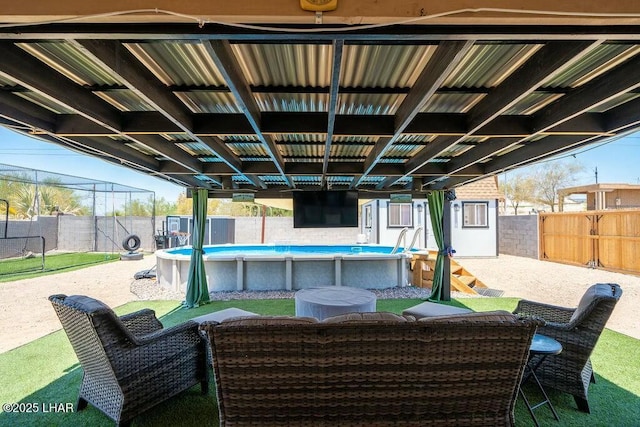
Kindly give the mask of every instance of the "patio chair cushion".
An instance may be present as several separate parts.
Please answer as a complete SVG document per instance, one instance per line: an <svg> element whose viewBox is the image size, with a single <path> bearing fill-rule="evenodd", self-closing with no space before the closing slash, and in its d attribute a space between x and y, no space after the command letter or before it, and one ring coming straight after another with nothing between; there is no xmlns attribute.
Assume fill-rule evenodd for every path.
<svg viewBox="0 0 640 427"><path fill-rule="evenodd" d="M417 320L412 316L403 316L387 312L365 312L361 313L350 313L331 317L324 319L322 323L350 323L373 322L409 322Z"/></svg>
<svg viewBox="0 0 640 427"><path fill-rule="evenodd" d="M425 317L418 320L419 322L428 323L462 322L483 322L488 321L508 323L512 323L516 322L518 318L508 311L497 310L495 311L466 313L449 315L450 316L445 316Z"/></svg>
<svg viewBox="0 0 640 427"><path fill-rule="evenodd" d="M270 326L293 325L316 323L320 322L316 319L311 317L275 316L253 316L251 317L231 318L219 323L226 325L227 326ZM205 322L202 324L206 324L210 322Z"/></svg>
<svg viewBox="0 0 640 427"><path fill-rule="evenodd" d="M592 309L592 305L597 299L609 297L612 295L612 284L595 284L586 290L572 316L569 323L577 321L587 314Z"/></svg>
<svg viewBox="0 0 640 427"><path fill-rule="evenodd" d="M199 324L203 323L207 321L212 321L221 322L232 318L243 317L251 317L258 316L258 314L237 308L233 307L225 309L203 315L195 317L191 319Z"/></svg>
<svg viewBox="0 0 640 427"><path fill-rule="evenodd" d="M471 313L472 310L464 308L450 306L448 305L430 302L427 301L404 310L402 314L414 316L416 319L420 319L424 317L445 316L457 314Z"/></svg>
<svg viewBox="0 0 640 427"><path fill-rule="evenodd" d="M78 310L89 313L102 312L112 312L111 308L102 302L93 298L83 295L71 295L64 298L65 304Z"/></svg>

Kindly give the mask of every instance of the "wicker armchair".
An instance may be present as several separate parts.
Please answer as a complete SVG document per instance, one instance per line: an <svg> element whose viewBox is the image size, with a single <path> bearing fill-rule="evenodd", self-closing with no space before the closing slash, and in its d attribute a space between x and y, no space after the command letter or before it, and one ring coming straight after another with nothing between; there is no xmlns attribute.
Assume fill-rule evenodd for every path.
<svg viewBox="0 0 640 427"><path fill-rule="evenodd" d="M53 295L49 297L83 369L84 373L77 404L77 410L82 410L90 403L120 425L127 425L134 417L173 396L200 382L203 394L208 391L205 345L198 331L198 323L190 321L165 330L152 310L146 309L119 317L107 306L98 300L85 296Z"/></svg>
<svg viewBox="0 0 640 427"><path fill-rule="evenodd" d="M597 284L590 287L583 296L577 308L566 308L524 300L520 301L514 312L521 315L534 316L542 319L546 322L545 326L539 328L538 333L552 337L562 344L563 348L561 354L551 357L547 357L542 364L536 371L536 375L545 386L553 388L572 394L579 409L584 412L590 413L588 401L588 388L591 382L595 382L590 356L603 329L622 293L620 286L616 284Z"/></svg>

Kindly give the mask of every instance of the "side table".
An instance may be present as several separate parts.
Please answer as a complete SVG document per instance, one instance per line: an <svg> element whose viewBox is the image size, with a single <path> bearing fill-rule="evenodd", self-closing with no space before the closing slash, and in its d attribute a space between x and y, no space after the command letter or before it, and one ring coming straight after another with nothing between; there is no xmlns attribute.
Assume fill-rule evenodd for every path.
<svg viewBox="0 0 640 427"><path fill-rule="evenodd" d="M305 289L296 292L294 297L295 301L295 314L299 317L314 317L320 320L333 316L354 312L376 312L376 296L374 293L364 289L339 286L328 287Z"/></svg>
<svg viewBox="0 0 640 427"><path fill-rule="evenodd" d="M549 355L558 355L562 350L562 346L559 342L552 338L541 334L534 334L530 347L529 358L524 370L523 377L519 391L536 426L539 427L539 424L535 416L533 411L539 407L544 405L548 405L556 420L559 421L559 417L548 396L542 385L536 375L535 371ZM522 390L522 385L532 378L545 399L537 404L531 405L529 401ZM533 364L534 356L541 356L535 359Z"/></svg>

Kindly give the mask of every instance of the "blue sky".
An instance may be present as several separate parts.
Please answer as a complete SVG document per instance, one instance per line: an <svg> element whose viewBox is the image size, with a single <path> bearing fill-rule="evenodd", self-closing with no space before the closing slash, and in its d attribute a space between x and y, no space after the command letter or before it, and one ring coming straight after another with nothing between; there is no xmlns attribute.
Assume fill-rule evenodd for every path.
<svg viewBox="0 0 640 427"><path fill-rule="evenodd" d="M136 172L127 168L69 150L57 145L28 137L0 127L0 163L112 182L148 190L155 191L157 198L162 197L171 202L175 201L180 193L184 193L184 188L160 179ZM599 183L617 183L640 184L640 132L608 143L589 146L574 151L575 159L583 165L585 171L575 185L595 183L595 171L597 167ZM573 157L565 157L564 161L572 161ZM526 171L526 167L518 170Z"/></svg>
<svg viewBox="0 0 640 427"><path fill-rule="evenodd" d="M167 201L174 202L180 193L184 193L184 188L159 178L154 177L96 158L73 151L56 144L46 142L16 133L0 126L0 163L87 178L116 183L156 192L156 198L164 197Z"/></svg>

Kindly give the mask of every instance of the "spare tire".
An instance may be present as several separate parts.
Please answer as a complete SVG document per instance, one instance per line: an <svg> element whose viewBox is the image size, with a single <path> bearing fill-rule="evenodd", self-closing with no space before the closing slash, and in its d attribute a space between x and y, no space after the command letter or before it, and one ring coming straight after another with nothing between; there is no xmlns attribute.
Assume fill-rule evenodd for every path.
<svg viewBox="0 0 640 427"><path fill-rule="evenodd" d="M131 252L135 251L140 248L141 243L140 239L137 235L133 234L131 234L124 239L122 243L123 248L128 251Z"/></svg>

